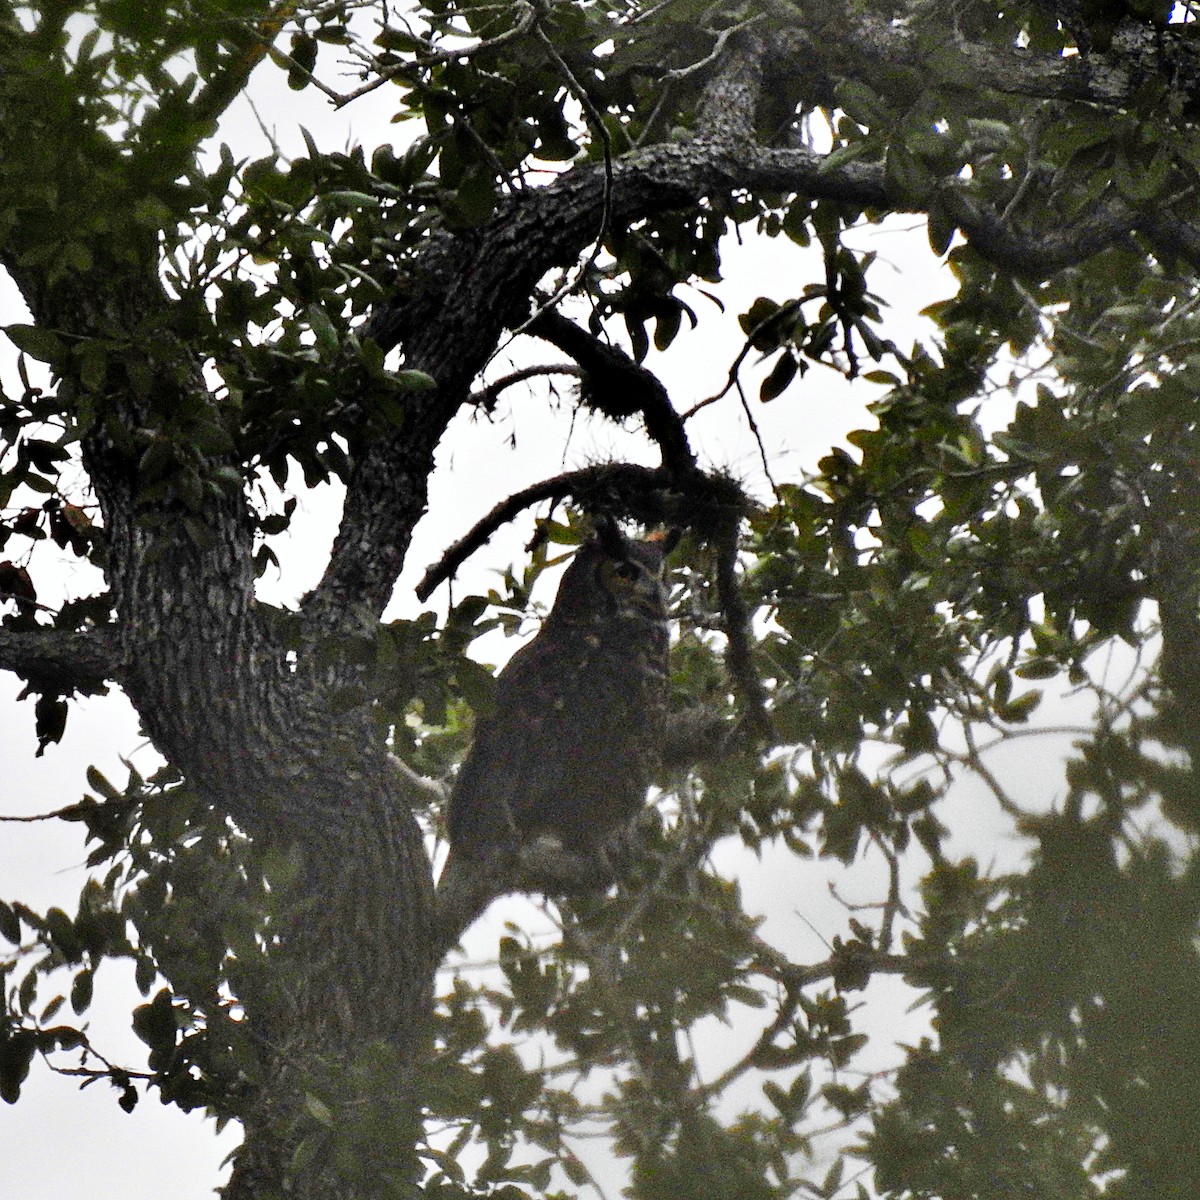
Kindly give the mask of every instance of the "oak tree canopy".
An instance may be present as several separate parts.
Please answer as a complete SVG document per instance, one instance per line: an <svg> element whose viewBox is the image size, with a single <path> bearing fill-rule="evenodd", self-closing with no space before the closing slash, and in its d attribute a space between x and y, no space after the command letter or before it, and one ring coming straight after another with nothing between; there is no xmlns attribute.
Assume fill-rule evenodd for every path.
<svg viewBox="0 0 1200 1200"><path fill-rule="evenodd" d="M74 1070L132 1112L145 1095L243 1127L226 1200L594 1196L597 1134L634 1199L806 1196L1162 1200L1200 1192L1200 803L1193 765L1200 761L1200 339L1200 50L1190 6L1111 1L514 0L510 2L0 0L0 262L28 308L3 317L15 359L0 406L0 666L25 681L42 751L53 754L76 697L119 687L167 765L150 777L88 775L88 795L51 804L86 840L92 875L73 912L0 896L0 1097L15 1104L30 1070ZM537 577L597 516L685 531L673 563L671 713L664 766L619 884L546 902L560 924L552 942L508 930L495 973L434 974L461 931L434 897L431 851L449 779L491 699L491 674L470 652L481 634L521 627ZM387 613L454 417L557 403L643 433L655 462L601 461L526 480L431 566L419 599L455 577L495 530L516 522L535 539L501 584L395 620ZM773 488L755 495L693 436L711 410L785 406L799 424L835 373L871 390L871 418L806 477L771 460ZM876 905L847 908L820 961L802 961L762 926L712 854L734 845L791 865L883 863ZM249 157L224 143L227 115L270 74L342 110L386 94L396 120L369 143ZM948 280L922 340L901 340L872 283L879 264L857 235L897 216L928 231L928 263ZM319 583L284 609L255 596L303 496L334 482L345 489L339 527ZM97 967L132 958L144 999L131 1015L145 1061L115 1062L86 1027ZM858 1000L882 976L902 977L927 1006L929 1034L876 1069ZM745 312L722 301L722 268L741 234L809 247L812 277L769 281ZM692 353L714 321L738 325L744 350L695 395L672 394L662 365ZM1027 850L1013 871L963 851L973 814L951 800L967 780ZM40 582L62 556L98 567L104 587L49 606ZM1048 760L1043 787L1009 788L988 753L1018 740ZM1057 765L1033 734L1065 695L1087 711ZM715 1071L700 1067L697 1043L721 1019L744 1044Z"/></svg>

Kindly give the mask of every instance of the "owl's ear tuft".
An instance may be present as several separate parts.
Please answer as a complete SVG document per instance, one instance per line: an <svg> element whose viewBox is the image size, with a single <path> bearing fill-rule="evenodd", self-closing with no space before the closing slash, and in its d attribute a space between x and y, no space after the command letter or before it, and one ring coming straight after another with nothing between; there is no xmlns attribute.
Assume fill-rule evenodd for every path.
<svg viewBox="0 0 1200 1200"><path fill-rule="evenodd" d="M612 558L623 558L627 553L627 546L625 538L610 514L602 514L595 518L594 525L596 537L601 546Z"/></svg>

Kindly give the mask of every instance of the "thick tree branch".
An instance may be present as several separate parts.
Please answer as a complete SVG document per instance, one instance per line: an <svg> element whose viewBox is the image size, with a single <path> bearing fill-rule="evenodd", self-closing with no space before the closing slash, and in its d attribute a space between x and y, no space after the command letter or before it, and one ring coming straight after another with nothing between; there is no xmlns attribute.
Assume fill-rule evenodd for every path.
<svg viewBox="0 0 1200 1200"><path fill-rule="evenodd" d="M677 472L685 472L695 466L695 460L682 421L672 406L666 389L657 377L623 351L580 328L556 310L550 309L540 313L528 327L529 332L549 342L574 359L586 374L582 395L583 402L596 411L617 420L641 413L647 432L660 448L664 467Z"/></svg>
<svg viewBox="0 0 1200 1200"><path fill-rule="evenodd" d="M449 951L465 931L493 901L503 895L520 892L542 892L554 895L579 894L607 886L613 879L613 871L602 854L573 854L551 839L540 838L514 849L496 848L485 861L460 862L453 854L447 862L437 886L435 931L440 956Z"/></svg>
<svg viewBox="0 0 1200 1200"><path fill-rule="evenodd" d="M570 496L588 511L622 513L645 525L666 524L693 529L704 538L716 538L725 527L738 521L753 505L733 480L693 470L680 477L664 468L652 468L630 463L608 463L584 468L556 476L515 493L493 509L426 571L415 592L422 602L501 527L529 507L544 501L559 501Z"/></svg>
<svg viewBox="0 0 1200 1200"><path fill-rule="evenodd" d="M762 88L763 70L767 49L763 40L748 30L731 40L728 52L719 60L718 69L704 92L697 114L697 134L700 139L726 145L749 145L754 143L754 120Z"/></svg>
<svg viewBox="0 0 1200 1200"><path fill-rule="evenodd" d="M787 190L885 207L901 207L899 198L889 198L881 166L857 163L822 171L822 158L805 150L747 152L739 168L734 152L693 146L662 147L617 164L617 201L622 220L681 202L680 184L688 182L699 191L739 176ZM1120 202L1102 206L1072 229L1036 238L1021 235L959 191L949 187L940 194L971 239L978 237L982 254L1039 277L1097 252L1135 228L1135 214ZM598 202L602 176L594 169L531 194L516 197L481 237L492 249L479 252L484 263L499 261L512 271L487 272L501 295L512 286L512 275L529 263L531 244L547 255L566 253L566 244L556 248L552 236L524 237L533 223L559 233L565 241L573 230L576 250L583 244L588 222L571 222L569 215ZM605 500L635 515L649 493L679 483L641 468L604 466L556 477L516 494L490 513L427 574L417 592L424 599L504 523L532 504L573 495L585 504L603 489ZM415 312L427 313L432 297L474 285L487 268L457 261L468 245L447 238L430 254L428 290L382 307L369 326L387 348L399 341ZM560 316L545 313L534 333L550 334L588 370L620 371L617 355L604 359L600 346ZM656 419L656 438L676 463L686 461L687 443L671 427L678 418L643 376L638 390ZM379 514L366 511L364 490L363 512L349 507L341 541L353 529L379 525ZM350 557L344 550L340 566L336 554L323 587L332 592L347 573ZM478 345L474 335L445 331L446 343L469 354L465 341ZM491 318L498 328L503 308L492 293L478 307L492 306ZM396 464L380 462L376 468L383 476ZM456 383L463 386L461 362ZM454 312L472 311L469 303ZM521 248L519 260L509 247Z"/></svg>
<svg viewBox="0 0 1200 1200"><path fill-rule="evenodd" d="M473 234L437 239L391 299L378 308L363 331L388 351L401 343L433 305L459 283L476 292L484 279L499 286L489 296L510 297L529 276L563 265L587 242L580 239L602 194L602 169L592 166L571 171L552 184L507 198L489 224ZM737 187L788 193L875 210L916 211L924 206L889 187L882 164L858 161L831 166L825 156L806 149L777 149L695 142L682 145L660 145L625 156L614 165L615 221L626 224ZM1014 265L1045 276L1066 265L1081 261L1145 221L1150 222L1119 201L1095 204L1084 218L1043 237L1022 230L973 198L967 186L956 181L939 187L936 198L947 207L970 241L979 238L981 252L1006 266ZM491 318L513 316L513 307L492 302L487 305ZM524 243L521 235L538 227L543 237ZM501 259L506 272L487 264Z"/></svg>
<svg viewBox="0 0 1200 1200"><path fill-rule="evenodd" d="M753 661L750 623L751 613L742 595L737 576L738 523L732 521L717 540L717 589L723 615L727 644L725 655L726 668L740 693L750 728L757 739L766 743L772 736L772 728L762 684Z"/></svg>
<svg viewBox="0 0 1200 1200"><path fill-rule="evenodd" d="M965 234L971 247L991 262L1030 278L1043 279L1062 269L1092 257L1150 221L1116 198L1095 202L1071 225L1037 236L1022 231L994 210L987 209L960 187L951 184L940 187L936 194L937 200Z"/></svg>
<svg viewBox="0 0 1200 1200"><path fill-rule="evenodd" d="M594 239L598 221L602 231L696 198L696 190L677 187L669 172L656 179L630 172L620 181L607 144L604 163L594 170L569 172L560 185L510 198L481 232L436 241L411 274L395 303L381 306L364 330L386 350L403 342L407 365L424 371L438 381L438 392L412 414L429 436L427 444L415 445L409 434L369 448L348 488L343 520L326 575L310 599L311 610L321 613L345 612L353 603L377 612L385 605L402 562L413 525L423 510L425 482L434 448L451 416L467 398L470 383L490 355L503 328L515 324L541 278L551 269L571 265ZM747 128L757 98L761 44L748 50L738 47L716 73L705 100L702 122L707 137L738 144ZM667 442L663 452L678 463L690 454L680 425L672 433L663 419L669 406L657 405L648 421ZM463 312L474 313L473 328L460 321ZM718 186L724 191L734 182L726 178ZM512 203L534 197L536 204ZM443 301L453 294L453 307Z"/></svg>
<svg viewBox="0 0 1200 1200"><path fill-rule="evenodd" d="M491 220L476 230L434 237L406 271L393 296L378 307L362 331L386 350L402 345L406 366L422 370L437 380L437 391L412 396L404 429L363 446L347 494L343 520L326 573L308 607L330 620L347 613L378 614L387 602L424 503L434 450L454 413L469 398L472 383L492 353L504 329L521 325L536 287L549 272L572 265L593 242L600 215L609 204L614 229L739 188L831 201L876 212L921 210L937 204L981 254L1003 267L1037 279L1087 258L1138 229L1141 217L1120 200L1101 201L1068 225L1033 232L980 202L969 181L952 180L922 199L901 193L889 183L883 164L859 161L831 165L825 156L803 148L762 148L746 136L759 84L759 64L768 52L753 30L730 39L726 64L716 75L701 104L700 137L686 144L664 144L629 152L612 164L611 187L603 165L571 169L547 186L504 197ZM915 54L910 33L868 23L866 35Z"/></svg>
<svg viewBox="0 0 1200 1200"><path fill-rule="evenodd" d="M438 562L430 566L415 590L418 600L425 601L442 582L453 577L462 563L487 542L494 533L526 509L544 501L560 501L572 495L586 506L630 511L645 507L645 501L668 485L669 477L664 471L633 464L604 464L565 473L526 488L512 495L495 507L461 538L449 547Z"/></svg>
<svg viewBox="0 0 1200 1200"><path fill-rule="evenodd" d="M472 233L435 238L406 275L393 299L378 308L363 332L387 351L403 343L406 366L421 369L438 381L438 391L413 397L404 431L374 439L362 454L348 490L342 525L324 578L311 599L309 608L324 613L342 613L360 608L381 612L401 566L412 528L424 507L426 481L438 440L507 326L520 324L534 290L546 272L569 265L593 240L605 193L604 168L592 167L571 171L553 184L506 198L489 224ZM613 226L693 203L701 196L748 184L803 192L808 187L862 206L887 206L881 169L851 163L838 173L835 187L820 172L820 157L803 152L789 161L761 157L752 150L696 144L640 151L614 164Z"/></svg>
<svg viewBox="0 0 1200 1200"><path fill-rule="evenodd" d="M29 631L16 631L0 628L0 670L10 670L35 687L45 687L60 694L67 694L78 689L92 689L119 678L122 669L116 627L106 627L85 632L71 632L49 628Z"/></svg>
<svg viewBox="0 0 1200 1200"><path fill-rule="evenodd" d="M925 14L924 20L937 20L944 57L938 67L975 86L1011 95L1057 100L1084 101L1120 110L1129 107L1138 91L1153 75L1171 76L1179 95L1190 97L1190 111L1195 111L1200 81L1200 49L1189 36L1130 22L1124 25L1111 54L1051 55L1014 46L972 42L948 30L945 12ZM882 79L881 70L908 67L924 72L930 68L928 35L919 28L920 14L901 24L880 15L843 6L832 8L825 28L786 0L767 0L773 17L785 24L779 51L784 58L805 58L818 64L817 70L836 76Z"/></svg>

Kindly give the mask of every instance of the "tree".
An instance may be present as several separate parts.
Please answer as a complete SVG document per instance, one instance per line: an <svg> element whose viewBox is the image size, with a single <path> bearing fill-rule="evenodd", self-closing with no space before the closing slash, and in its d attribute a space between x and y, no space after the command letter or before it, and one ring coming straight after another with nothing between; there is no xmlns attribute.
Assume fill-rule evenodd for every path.
<svg viewBox="0 0 1200 1200"><path fill-rule="evenodd" d="M936 3L433 2L395 13L374 5L216 0L186 5L0 2L0 257L30 309L6 334L21 353L22 393L3 398L0 663L37 699L39 753L61 736L71 697L118 684L169 766L115 783L92 771L89 797L53 814L84 827L95 872L74 914L5 901L0 1095L14 1103L34 1061L69 1062L131 1110L145 1091L244 1128L227 1198L579 1194L590 1182L574 1139L591 1129L611 1138L635 1198L870 1194L856 1156L880 1196L1181 1198L1196 1193L1200 1131L1198 687L1196 268L1200 267L1196 48L1188 6ZM426 839L491 678L466 652L483 631L516 628L554 545L579 541L589 513L685 529L675 574L674 710L662 781L613 884L555 896L562 936L546 947L515 931L499 943L503 984L459 978L435 997L434 967L463 930L435 891ZM613 422L639 422L660 463L600 462L523 488L447 551L421 594L447 579L499 525L550 505L529 561L488 594L461 598L446 617L381 621L425 504L434 456L457 412L507 404L520 384L574 376L581 408ZM711 402L797 404L823 368L883 389L854 445L758 499L701 461L688 436L694 419L650 366L698 338L695 296L720 293L720 237L735 228L816 247L823 273L738 315L746 346ZM869 845L889 865L890 885L871 914L849 914L825 962L800 964L766 939L709 856L728 840L851 864ZM345 105L382 88L423 131L399 154L389 145L242 161L215 140L222 115L260 70ZM920 214L957 284L926 344L895 345L852 232L896 213ZM1039 682L1092 697L1059 793L1011 795L985 753L1031 730ZM302 490L342 481L345 509L323 578L292 612L254 596ZM857 1077L853 994L888 973L922 990L934 1023L891 1078ZM968 773L983 781L1030 847L1025 869L994 877L952 850L946 795ZM131 956L147 999L132 1015L148 1062L114 1064L63 1007L85 1014L100 961ZM108 588L47 613L36 588L48 544L102 567ZM699 1079L687 1037L705 1021L749 1010L759 1022L746 1048L718 1075ZM821 1183L806 1179L804 1152L830 1114L848 1129L845 1152ZM498 376L490 366L508 343L546 342L566 361ZM1099 667L1122 644L1139 652L1127 687L1111 687ZM68 998L49 995L61 967L72 972ZM755 399L746 394L751 360L765 363Z"/></svg>

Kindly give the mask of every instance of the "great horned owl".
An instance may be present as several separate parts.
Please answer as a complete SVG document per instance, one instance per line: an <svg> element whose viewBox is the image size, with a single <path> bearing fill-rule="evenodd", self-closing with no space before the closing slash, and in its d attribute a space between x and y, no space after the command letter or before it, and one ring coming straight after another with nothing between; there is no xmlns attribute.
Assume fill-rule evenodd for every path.
<svg viewBox="0 0 1200 1200"><path fill-rule="evenodd" d="M449 802L448 825L451 854L438 889L444 892L456 875L485 874L483 864L542 837L552 839L571 855L592 855L640 809L660 757L666 706L668 626L663 564L673 539L637 541L626 538L611 522L601 521L594 536L580 548L563 578L553 607L537 637L516 653L497 679L494 710L478 722L474 742L459 773Z"/></svg>

